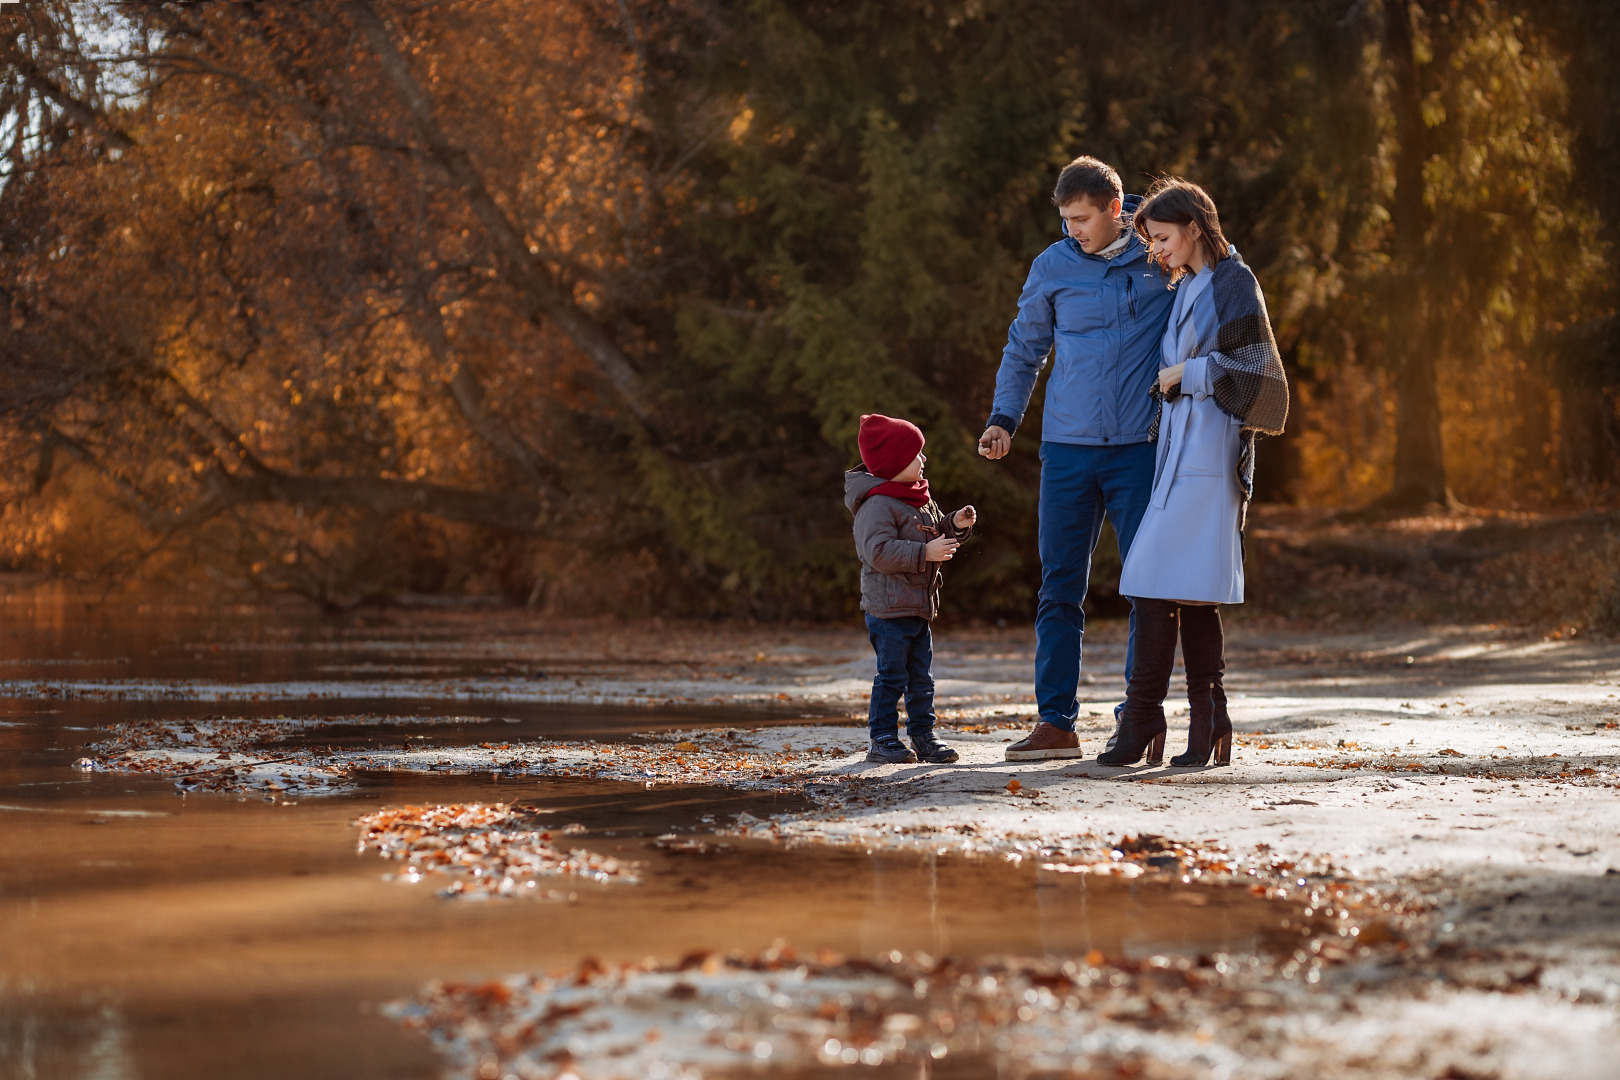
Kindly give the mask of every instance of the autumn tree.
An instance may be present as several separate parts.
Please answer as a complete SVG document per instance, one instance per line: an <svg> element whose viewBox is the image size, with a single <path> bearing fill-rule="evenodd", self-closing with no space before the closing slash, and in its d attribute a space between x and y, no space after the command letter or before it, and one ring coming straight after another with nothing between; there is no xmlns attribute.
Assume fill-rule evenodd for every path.
<svg viewBox="0 0 1620 1080"><path fill-rule="evenodd" d="M1343 505L1386 491L1392 509L1463 499L1547 497L1566 467L1571 393L1548 366L1576 340L1606 340L1604 205L1581 175L1576 135L1601 123L1570 108L1565 44L1506 1L1245 2L1180 9L1124 0L1108 41L1056 0L852 3L345 0L333 3L77 5L52 0L0 12L0 297L0 417L12 470L3 530L14 564L302 592L331 605L407 591L496 591L556 610L671 610L780 616L847 612L857 591L839 485L863 411L910 415L930 433L931 481L944 499L978 503L986 524L950 577L961 610L1019 616L1033 607L1039 393L1010 458L992 468L974 455L1007 325L1028 261L1059 235L1048 193L1058 167L1081 151L1115 162L1135 191L1165 172L1203 182L1266 290L1299 405L1288 436L1261 447L1261 491L1274 498ZM1614 421L1613 396L1587 410L1595 431Z"/></svg>
<svg viewBox="0 0 1620 1080"><path fill-rule="evenodd" d="M368 3L337 5L152 5L106 27L125 48L96 62L127 65L138 88L129 117L117 117L91 85L47 99L87 134L28 159L7 188L8 199L41 199L33 222L13 216L12 317L32 337L6 354L58 375L54 401L37 395L28 416L44 456L66 446L153 538L143 556L229 517L214 534L238 548L254 580L339 597L354 592L348 578L376 545L370 518L424 515L520 535L571 527L571 547L591 540L589 522L635 523L609 499L574 498L567 468L548 453L550 410L589 418L591 438L641 446L639 476L661 479L688 504L702 499L662 450L635 351L607 329L616 293L657 238L637 230L647 206L647 175L632 137L638 56L624 29L568 5L395 12L396 26ZM117 124L131 127L123 156L63 172ZM33 26L16 37L15 55L68 67ZM414 42L411 15L431 20L435 53ZM352 521L316 537L305 511ZM290 568L324 556L326 574Z"/></svg>
<svg viewBox="0 0 1620 1080"><path fill-rule="evenodd" d="M1581 235L1590 224L1568 200L1571 177L1570 133L1561 120L1566 92L1559 64L1526 18L1497 3L1412 3L1390 0L1382 13L1384 84L1393 123L1390 264L1382 275L1389 312L1385 352L1397 369L1397 432L1390 504L1401 508L1451 500L1442 443L1442 415L1437 368L1445 362L1490 370L1483 362L1492 351L1526 349L1549 323L1568 320L1601 268L1593 248ZM1551 434L1546 423L1551 373L1544 367L1519 380L1517 440L1529 454L1541 454Z"/></svg>

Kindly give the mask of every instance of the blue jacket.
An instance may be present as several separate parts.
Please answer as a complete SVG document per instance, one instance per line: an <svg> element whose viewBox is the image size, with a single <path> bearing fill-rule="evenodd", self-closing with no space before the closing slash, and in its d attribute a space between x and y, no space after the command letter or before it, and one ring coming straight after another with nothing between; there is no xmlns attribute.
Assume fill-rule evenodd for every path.
<svg viewBox="0 0 1620 1080"><path fill-rule="evenodd" d="M998 372L993 411L987 422L1013 432L1025 414L1033 387L1055 342L1055 363L1048 382L1042 425L1042 441L1095 446L1146 443L1156 406L1148 391L1157 373L1160 345L1174 301L1166 275L1148 262L1146 248L1127 222L1141 200L1132 194L1124 200L1129 237L1126 249L1111 259L1085 253L1071 237L1053 244L1034 260L1019 301Z"/></svg>

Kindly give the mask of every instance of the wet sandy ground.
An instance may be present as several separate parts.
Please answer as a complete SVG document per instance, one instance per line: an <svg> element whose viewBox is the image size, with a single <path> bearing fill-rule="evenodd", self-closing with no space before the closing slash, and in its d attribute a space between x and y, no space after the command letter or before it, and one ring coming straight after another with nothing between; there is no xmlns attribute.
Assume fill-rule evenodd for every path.
<svg viewBox="0 0 1620 1080"><path fill-rule="evenodd" d="M0 808L0 924L9 928L0 949L0 1057L20 1076L436 1076L440 1061L423 1040L380 1014L389 1001L410 996L434 979L481 984L510 972L572 970L584 963L670 963L695 953L755 955L790 941L806 954L984 956L1196 957L1213 953L1285 955L1308 923L1298 906L1226 887L1179 888L1168 882L1061 873L1028 861L843 846L793 846L710 833L713 821L762 820L810 808L804 797L713 787L479 775L363 774L345 794L287 802L225 793L178 796L167 779L103 772L61 782L68 747L52 749L60 727L32 724L12 714ZM451 901L439 895L447 877L417 877L356 848L356 819L379 808L468 802L520 804L574 843L631 867L628 879L543 878L545 899Z"/></svg>
<svg viewBox="0 0 1620 1080"><path fill-rule="evenodd" d="M168 1076L263 1043L264 1075L430 1075L436 1057L374 1009L437 980L478 980L577 965L583 956L671 965L693 948L757 955L774 940L856 956L1093 957L1120 995L1156 1004L1137 1017L1098 1003L1068 974L1070 1012L1010 1021L954 1056L932 1059L907 1043L876 1069L900 1075L1083 1075L1512 1077L1620 1075L1620 771L1620 651L1612 643L1526 641L1487 627L1340 637L1234 629L1227 680L1241 737L1229 770L1105 769L1092 761L1005 763L1000 750L1030 722L1028 631L941 629L937 656L947 737L964 751L957 767L869 766L859 760L862 731L827 720L859 710L871 672L861 635L838 628L546 626L486 615L378 619L375 626L297 626L256 619L182 630L154 651L110 631L95 649L65 623L66 654L24 635L6 664L12 766L0 795L9 842L0 854L3 924L30 926L0 946L0 1059L30 1052L34 1076L147 1075L153 1071L92 1072L92 1060L165 1061ZM622 830L577 809L587 846L648 864L644 884L578 883L590 902L472 904L382 879L378 864L355 854L353 820L369 808L409 803L567 799L559 784L618 808ZM470 1032L495 1020L453 994L455 1022L425 1003L418 1021L459 1076L497 1065L615 1076L602 1062L503 1058ZM1083 750L1100 750L1118 694L1121 627L1090 634ZM294 758L178 799L173 778L201 767L260 762L271 742ZM1092 1037L1092 1055L1041 1055L999 1041L1021 1030ZM791 1076L845 1067L816 1050L746 1067ZM1152 988L1152 958L1194 964L1173 1000ZM737 833L678 853L656 836ZM1086 1026L1102 1016L1145 1041L1125 1046ZM1256 958L1198 982L1215 954ZM234 739L211 716L270 725ZM1275 935L1284 930L1315 949L1303 960ZM1216 938L1189 939L1214 904ZM100 768L62 776L86 752ZM120 805L169 817L113 817ZM931 921L892 918L927 904Z"/></svg>

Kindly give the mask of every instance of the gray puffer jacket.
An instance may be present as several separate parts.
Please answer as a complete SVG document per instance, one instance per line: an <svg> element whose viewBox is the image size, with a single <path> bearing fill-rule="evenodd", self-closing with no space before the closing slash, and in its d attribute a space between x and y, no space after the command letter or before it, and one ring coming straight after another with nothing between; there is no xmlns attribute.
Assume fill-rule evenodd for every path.
<svg viewBox="0 0 1620 1080"><path fill-rule="evenodd" d="M872 490L886 481L859 467L845 473L845 503L854 516L854 539L862 564L860 609L878 618L918 616L931 620L938 615L943 563L929 563L925 556L926 543L942 535L965 539L972 531L954 526L954 514L945 515L933 501L920 508L886 495L871 495Z"/></svg>

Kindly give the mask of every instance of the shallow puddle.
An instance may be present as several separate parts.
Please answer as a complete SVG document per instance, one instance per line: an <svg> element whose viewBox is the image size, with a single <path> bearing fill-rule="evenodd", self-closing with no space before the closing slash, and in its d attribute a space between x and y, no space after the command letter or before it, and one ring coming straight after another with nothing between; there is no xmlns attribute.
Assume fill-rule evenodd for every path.
<svg viewBox="0 0 1620 1080"><path fill-rule="evenodd" d="M743 812L760 817L809 807L801 798L715 788L561 779L366 773L354 793L281 804L226 795L178 796L169 778L71 771L70 764L101 723L243 711L216 703L11 701L0 710L0 1074L31 1078L430 1077L444 1067L425 1039L378 1013L382 1003L415 995L430 980L481 982L513 973L573 970L585 959L670 962L695 951L757 953L783 941L804 956L822 948L857 958L899 952L970 960L994 955L1080 957L1282 952L1299 942L1295 911L1236 887L1200 887L1042 870L1038 862L776 845L711 834ZM583 825L568 842L639 864L638 883L559 878L550 883L565 899L442 900L428 877L416 885L384 879L400 866L357 848L359 816L388 806L494 802L534 807L549 826ZM656 711L536 706L526 714L419 730L437 742L486 739L496 724L504 737L621 738L632 730L757 722L772 715L718 710ZM379 739L378 729L340 723L309 738L327 744Z"/></svg>
<svg viewBox="0 0 1620 1080"><path fill-rule="evenodd" d="M99 776L58 789L0 787L0 829L0 924L9 928L0 951L0 1052L26 1076L427 1076L437 1067L423 1040L374 1015L380 1002L413 993L430 978L479 981L512 972L569 969L587 955L610 961L676 958L695 949L756 952L783 938L805 953L824 947L851 955L920 950L936 956L1125 954L1267 951L1297 939L1281 927L1278 907L1239 889L1194 888L1038 870L1035 863L823 848L787 849L761 842L682 832L688 851L655 846L660 833L703 826L703 817L797 809L792 803L722 789L674 788L574 780L508 782L395 774L368 777L360 794L282 806L221 796L176 797L167 781ZM578 822L591 831L571 840L642 864L640 884L560 880L573 900L440 900L429 879L415 886L382 879L398 865L356 851L355 817L382 805L503 800L541 808L556 825Z"/></svg>

